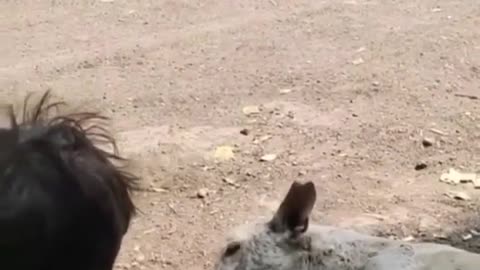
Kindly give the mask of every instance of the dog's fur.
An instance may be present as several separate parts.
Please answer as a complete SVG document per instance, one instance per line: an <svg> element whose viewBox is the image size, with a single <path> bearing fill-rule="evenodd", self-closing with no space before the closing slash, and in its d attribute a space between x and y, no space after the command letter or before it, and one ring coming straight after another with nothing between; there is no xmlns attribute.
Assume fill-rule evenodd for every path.
<svg viewBox="0 0 480 270"><path fill-rule="evenodd" d="M426 243L410 243L362 234L346 229L337 227L309 224L309 218L316 199L316 192L313 182L304 183L294 182L277 211L270 221L251 224L239 227L230 237L222 253L218 258L216 270L428 270L480 270L480 255L454 248L450 246Z"/></svg>
<svg viewBox="0 0 480 270"><path fill-rule="evenodd" d="M8 109L9 126L0 130L0 264L2 269L31 270L111 270L119 250L124 235L128 230L130 221L136 209L130 195L137 185L137 177L121 169L118 164L125 160L117 154L114 140L108 133L104 126L106 118L96 113L81 113L49 117L50 112L64 104L49 102L51 95L47 91L33 107L25 100L22 119L17 123L18 116L12 109ZM108 142L115 150L110 152L99 148L96 144L100 142Z"/></svg>

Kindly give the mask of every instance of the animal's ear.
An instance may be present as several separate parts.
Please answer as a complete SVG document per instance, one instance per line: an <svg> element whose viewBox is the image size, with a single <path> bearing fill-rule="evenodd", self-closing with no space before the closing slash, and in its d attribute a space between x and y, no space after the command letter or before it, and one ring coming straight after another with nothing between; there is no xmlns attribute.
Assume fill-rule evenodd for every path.
<svg viewBox="0 0 480 270"><path fill-rule="evenodd" d="M310 215L316 200L316 192L314 184L311 181L303 184L295 181L290 188L284 199L273 218L269 223L270 229L275 232L284 232L288 231L292 233L292 235L297 235L305 232L308 228Z"/></svg>

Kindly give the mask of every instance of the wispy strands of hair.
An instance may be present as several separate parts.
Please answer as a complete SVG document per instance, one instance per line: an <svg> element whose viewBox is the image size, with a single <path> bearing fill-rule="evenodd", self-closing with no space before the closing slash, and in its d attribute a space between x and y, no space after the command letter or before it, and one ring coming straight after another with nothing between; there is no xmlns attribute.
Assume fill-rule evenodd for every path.
<svg viewBox="0 0 480 270"><path fill-rule="evenodd" d="M50 102L51 96L49 89L43 94L38 102L33 106L30 105L32 94L28 94L24 102L22 120L19 126L26 128L35 126L39 126L47 130L55 128L67 128L75 130L79 134L83 134L91 142L93 150L99 155L112 163L119 174L119 179L127 186L129 190L133 190L138 189L138 178L132 174L122 170L126 165L127 160L119 154L118 148L115 140L107 129L109 118L98 113L92 112L88 112L72 113L64 115L59 115L60 107L66 106L66 102ZM16 118L13 112L11 117ZM54 114L51 110L55 110Z"/></svg>

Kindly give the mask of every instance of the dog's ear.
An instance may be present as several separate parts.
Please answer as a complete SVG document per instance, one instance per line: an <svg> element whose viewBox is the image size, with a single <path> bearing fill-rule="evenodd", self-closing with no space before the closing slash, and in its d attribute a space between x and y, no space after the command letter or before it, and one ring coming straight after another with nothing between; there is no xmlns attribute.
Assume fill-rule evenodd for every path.
<svg viewBox="0 0 480 270"><path fill-rule="evenodd" d="M279 233L288 231L292 233L292 235L297 235L305 232L308 228L310 215L316 200L316 192L314 184L310 182L303 184L295 181L291 186L289 190L273 218L269 223L270 229L275 232L279 232Z"/></svg>

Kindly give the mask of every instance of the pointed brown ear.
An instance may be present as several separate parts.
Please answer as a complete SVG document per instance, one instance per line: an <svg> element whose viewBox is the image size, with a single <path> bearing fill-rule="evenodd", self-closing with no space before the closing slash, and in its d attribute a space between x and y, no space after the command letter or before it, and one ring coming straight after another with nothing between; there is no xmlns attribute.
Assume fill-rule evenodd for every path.
<svg viewBox="0 0 480 270"><path fill-rule="evenodd" d="M316 200L316 192L314 184L311 181L304 184L294 181L284 199L273 218L269 223L270 229L275 232L281 232L290 231L295 235L300 233L304 233L308 228L309 220L310 215Z"/></svg>

